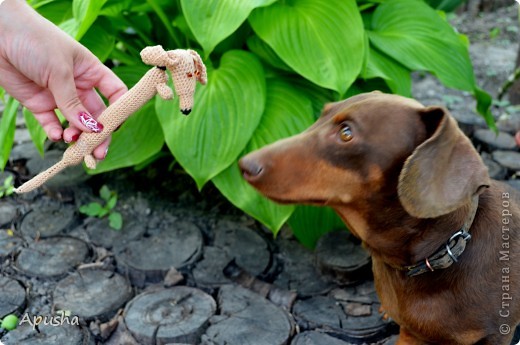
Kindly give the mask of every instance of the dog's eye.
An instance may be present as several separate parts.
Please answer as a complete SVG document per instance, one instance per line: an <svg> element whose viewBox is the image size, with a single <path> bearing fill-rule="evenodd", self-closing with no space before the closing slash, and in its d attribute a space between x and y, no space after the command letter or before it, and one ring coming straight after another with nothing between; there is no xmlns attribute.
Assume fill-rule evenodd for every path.
<svg viewBox="0 0 520 345"><path fill-rule="evenodd" d="M344 142L348 142L353 139L353 135L350 127L346 125L344 125L341 129L339 135L340 135L340 139Z"/></svg>

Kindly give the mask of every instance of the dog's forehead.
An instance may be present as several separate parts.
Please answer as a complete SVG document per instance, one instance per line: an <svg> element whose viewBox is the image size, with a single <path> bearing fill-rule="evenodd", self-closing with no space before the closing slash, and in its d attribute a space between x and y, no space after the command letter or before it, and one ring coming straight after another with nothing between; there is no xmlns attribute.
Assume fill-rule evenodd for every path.
<svg viewBox="0 0 520 345"><path fill-rule="evenodd" d="M378 112L385 113L402 110L418 110L424 108L424 106L416 100L397 95L387 94L376 92L371 92L357 95L342 101L326 104L323 110L323 116L341 113L347 113L354 115L357 113L371 113Z"/></svg>

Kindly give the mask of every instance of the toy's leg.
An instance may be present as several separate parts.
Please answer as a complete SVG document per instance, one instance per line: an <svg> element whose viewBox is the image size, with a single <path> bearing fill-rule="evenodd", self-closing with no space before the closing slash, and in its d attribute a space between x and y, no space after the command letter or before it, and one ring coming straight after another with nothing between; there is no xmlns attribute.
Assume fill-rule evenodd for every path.
<svg viewBox="0 0 520 345"><path fill-rule="evenodd" d="M165 83L161 84L158 84L156 87L158 93L161 97L162 98L166 100L169 100L173 98L173 92L169 86Z"/></svg>
<svg viewBox="0 0 520 345"><path fill-rule="evenodd" d="M89 169L95 169L97 165L97 161L96 160L93 156L94 155L89 154L84 157L84 161L86 165Z"/></svg>

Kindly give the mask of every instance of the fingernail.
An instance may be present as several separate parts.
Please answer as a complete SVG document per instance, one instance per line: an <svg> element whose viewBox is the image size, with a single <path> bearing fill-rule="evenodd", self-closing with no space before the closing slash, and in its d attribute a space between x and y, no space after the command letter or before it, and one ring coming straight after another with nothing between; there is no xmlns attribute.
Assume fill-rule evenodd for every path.
<svg viewBox="0 0 520 345"><path fill-rule="evenodd" d="M99 133L103 130L103 125L97 122L91 115L86 112L80 112L79 114L79 118L81 122L84 126L92 131L92 132Z"/></svg>
<svg viewBox="0 0 520 345"><path fill-rule="evenodd" d="M103 161L106 157L107 156L109 147L108 146L105 150L103 158Z"/></svg>
<svg viewBox="0 0 520 345"><path fill-rule="evenodd" d="M72 142L76 142L78 140L79 136L79 134L76 134L72 136L70 140L68 140L64 138L64 142L68 144Z"/></svg>

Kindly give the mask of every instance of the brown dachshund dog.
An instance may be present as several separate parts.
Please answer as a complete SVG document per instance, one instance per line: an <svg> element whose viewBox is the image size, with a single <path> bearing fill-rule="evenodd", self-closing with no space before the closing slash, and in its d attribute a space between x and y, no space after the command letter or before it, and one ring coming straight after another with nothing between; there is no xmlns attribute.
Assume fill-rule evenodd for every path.
<svg viewBox="0 0 520 345"><path fill-rule="evenodd" d="M374 92L359 95L343 101L326 105L319 120L304 133L273 143L240 159L240 167L246 180L267 197L281 203L301 203L332 206L372 255L375 284L385 312L400 325L399 345L492 345L509 344L520 318L520 195L507 185L490 179L486 168L477 152L446 109L439 107L425 107L412 99Z"/></svg>

